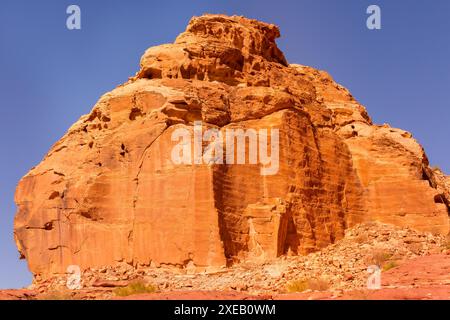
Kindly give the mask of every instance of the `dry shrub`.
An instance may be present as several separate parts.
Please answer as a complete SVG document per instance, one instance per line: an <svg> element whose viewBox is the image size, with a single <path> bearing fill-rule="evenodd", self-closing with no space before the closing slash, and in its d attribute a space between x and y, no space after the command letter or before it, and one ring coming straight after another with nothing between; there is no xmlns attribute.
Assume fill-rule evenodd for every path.
<svg viewBox="0 0 450 320"><path fill-rule="evenodd" d="M383 271L387 271L398 266L398 264L394 261L390 261L384 264L382 269Z"/></svg>
<svg viewBox="0 0 450 320"><path fill-rule="evenodd" d="M379 250L375 250L369 260L369 263L375 265L379 266L381 268L392 256L393 255L389 252L384 250L378 249Z"/></svg>
<svg viewBox="0 0 450 320"><path fill-rule="evenodd" d="M151 285L145 283L140 281L136 281L136 282L131 283L125 287L122 287L114 289L113 293L117 296L123 296L121 297L137 294L152 293L156 292L157 288L155 286Z"/></svg>
<svg viewBox="0 0 450 320"><path fill-rule="evenodd" d="M302 292L307 290L320 291L324 291L328 290L330 286L328 282L326 280L319 278L316 278L312 279L303 279L291 281L291 282L287 284L286 288L288 292Z"/></svg>

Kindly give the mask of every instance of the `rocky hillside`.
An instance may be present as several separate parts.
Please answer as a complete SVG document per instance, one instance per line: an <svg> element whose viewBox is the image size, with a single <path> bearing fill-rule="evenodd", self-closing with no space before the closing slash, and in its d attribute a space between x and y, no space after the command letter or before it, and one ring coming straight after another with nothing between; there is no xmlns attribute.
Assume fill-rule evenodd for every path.
<svg viewBox="0 0 450 320"><path fill-rule="evenodd" d="M266 261L243 261L213 272L196 272L195 268L186 268L147 266L135 268L124 262L97 268L87 268L83 273L81 290L67 290L67 275L61 275L46 279L36 276L32 285L26 290L0 290L0 300L5 299L136 299L277 299L450 299L450 240L443 236L375 222L367 222L346 230L344 238L320 251L304 256L283 256ZM367 290L368 275L368 266L377 266L381 272L380 276L381 288L377 290ZM145 293L134 290L124 297L118 294L134 283L151 285L152 293Z"/></svg>
<svg viewBox="0 0 450 320"><path fill-rule="evenodd" d="M166 268L212 272L244 262L260 263L282 256L296 256L318 251L343 238L347 230L362 222L377 221L440 235L449 234L449 177L430 167L423 149L408 132L385 125L374 125L366 111L345 88L335 82L326 72L287 62L275 41L281 34L276 26L236 16L207 15L193 18L183 33L172 43L149 48L142 57L140 69L129 81L103 96L88 115L82 116L51 149L43 160L20 181L15 198L18 208L15 223L15 239L22 258L27 259L30 270L39 281L66 272L68 265L79 265L82 270L103 269L121 262L133 268ZM201 121L204 129L214 128L224 133L229 129L279 130L279 170L274 175L261 175L261 163L229 164L223 163L175 164L171 157L174 143L172 134L180 128L192 133L196 121Z"/></svg>

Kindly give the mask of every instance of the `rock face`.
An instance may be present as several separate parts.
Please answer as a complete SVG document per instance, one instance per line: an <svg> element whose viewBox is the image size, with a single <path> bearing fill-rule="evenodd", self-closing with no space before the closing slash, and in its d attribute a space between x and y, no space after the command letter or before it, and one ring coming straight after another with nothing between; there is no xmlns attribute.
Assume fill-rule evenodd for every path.
<svg viewBox="0 0 450 320"><path fill-rule="evenodd" d="M222 266L246 259L263 260L286 254L296 255L316 251L342 238L346 229L363 221L374 220L442 234L449 233L449 178L430 168L424 151L407 131L373 125L366 111L345 88L335 83L327 73L299 65L289 65L274 41L280 35L277 26L236 16L206 15L191 20L186 30L173 43L148 49L142 58L140 71L125 84L104 95L89 114L80 118L52 148L42 162L28 173L19 183L16 194L18 210L15 222L15 237L18 248L33 274L43 277L65 272L69 265L79 265L82 269L124 262L135 266L141 265L190 267L198 270ZM272 175L260 175L261 164L175 164L171 155L174 145L172 134L178 129L193 131L195 121L201 121L204 129L215 128L223 132L229 129L279 129L279 171Z"/></svg>

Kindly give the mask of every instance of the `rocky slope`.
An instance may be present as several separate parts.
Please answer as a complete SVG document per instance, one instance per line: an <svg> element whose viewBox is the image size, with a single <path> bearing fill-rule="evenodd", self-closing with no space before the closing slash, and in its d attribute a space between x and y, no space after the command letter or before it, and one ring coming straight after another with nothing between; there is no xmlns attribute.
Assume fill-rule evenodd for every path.
<svg viewBox="0 0 450 320"><path fill-rule="evenodd" d="M101 97L90 113L80 118L52 148L43 160L20 181L16 194L17 211L14 234L18 248L38 282L66 272L68 265L79 265L82 270L103 269L118 263L134 268L167 268L197 272L212 272L244 262L259 263L285 255L292 256L307 254L324 248L343 238L347 229L365 221L378 221L441 235L449 234L449 177L430 168L423 148L406 131L373 124L366 111L345 88L334 82L328 73L304 66L289 64L274 41L280 34L276 26L236 16L206 15L191 20L186 30L173 43L149 48L142 57L140 71L126 83ZM279 172L264 176L260 174L261 164L212 164L176 165L171 160L173 131L184 127L192 133L194 121L202 121L204 128L216 128L224 133L227 129L279 129Z"/></svg>
<svg viewBox="0 0 450 320"><path fill-rule="evenodd" d="M369 222L347 229L344 238L322 250L305 256L278 257L264 262L245 261L215 272L196 273L194 269L184 269L161 267L141 267L136 269L125 263L120 263L100 268L88 268L83 272L82 289L70 291L66 288L67 277L63 275L49 279L44 279L38 276L28 290L12 290L0 291L0 299L188 299L379 299L450 299L450 241L442 236L387 224ZM116 290L135 282L150 284L156 292L148 294L135 294L125 297L117 296ZM367 290L368 275L367 269L369 265L378 265L381 270L381 288L377 290Z"/></svg>

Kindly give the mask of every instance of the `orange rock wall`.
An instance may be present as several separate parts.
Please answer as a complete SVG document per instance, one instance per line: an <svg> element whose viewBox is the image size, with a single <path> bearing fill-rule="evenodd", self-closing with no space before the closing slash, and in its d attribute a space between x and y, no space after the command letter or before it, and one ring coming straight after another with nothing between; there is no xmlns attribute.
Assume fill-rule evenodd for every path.
<svg viewBox="0 0 450 320"><path fill-rule="evenodd" d="M200 270L221 266L246 259L265 260L284 254L304 254L324 247L343 237L345 229L365 220L376 220L443 234L449 233L449 198L448 177L430 169L423 149L406 131L373 125L366 111L345 88L337 84L325 72L299 65L289 65L274 41L280 34L276 26L240 17L207 15L192 19L187 28L173 43L149 48L142 58L140 71L125 84L104 95L89 114L80 118L52 148L44 159L20 181L16 193L17 213L15 221L15 239L22 257L27 259L31 271L42 276L65 272L68 265L75 264L83 268L125 262L135 265L195 266ZM231 165L227 164L177 165L171 161L172 133L179 128L193 130L194 121L202 121L204 126L225 131L232 128L251 129L279 129L279 171L274 175L262 176L258 164Z"/></svg>

